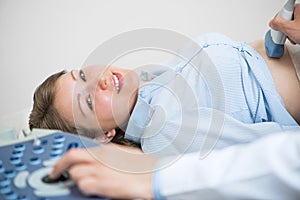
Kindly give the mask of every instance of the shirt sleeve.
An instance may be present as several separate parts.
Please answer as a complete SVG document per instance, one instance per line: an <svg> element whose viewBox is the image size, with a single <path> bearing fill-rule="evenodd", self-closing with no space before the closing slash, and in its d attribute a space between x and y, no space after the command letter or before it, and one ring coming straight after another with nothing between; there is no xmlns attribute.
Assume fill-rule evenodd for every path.
<svg viewBox="0 0 300 200"><path fill-rule="evenodd" d="M175 162L170 163L170 158L161 159L158 163L153 178L155 199L259 199L298 199L300 195L300 132L290 132L274 134L262 138L250 144L237 145L220 150L211 152L207 157L201 158L198 153L185 154Z"/></svg>

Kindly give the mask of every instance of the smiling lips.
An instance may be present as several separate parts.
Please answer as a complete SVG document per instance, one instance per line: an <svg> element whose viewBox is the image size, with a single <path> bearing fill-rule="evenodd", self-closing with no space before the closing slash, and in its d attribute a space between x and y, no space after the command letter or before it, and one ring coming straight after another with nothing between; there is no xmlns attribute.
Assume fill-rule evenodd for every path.
<svg viewBox="0 0 300 200"><path fill-rule="evenodd" d="M121 88L121 83L122 75L118 73L113 73L113 78L115 85L115 86L117 93L119 93Z"/></svg>

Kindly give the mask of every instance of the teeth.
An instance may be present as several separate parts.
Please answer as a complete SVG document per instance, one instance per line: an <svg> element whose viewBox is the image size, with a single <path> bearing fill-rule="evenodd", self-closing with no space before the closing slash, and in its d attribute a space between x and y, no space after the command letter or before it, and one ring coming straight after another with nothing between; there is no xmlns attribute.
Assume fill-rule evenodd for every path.
<svg viewBox="0 0 300 200"><path fill-rule="evenodd" d="M116 75L113 74L113 78L115 83L115 86L118 93L120 89L119 85L119 81Z"/></svg>

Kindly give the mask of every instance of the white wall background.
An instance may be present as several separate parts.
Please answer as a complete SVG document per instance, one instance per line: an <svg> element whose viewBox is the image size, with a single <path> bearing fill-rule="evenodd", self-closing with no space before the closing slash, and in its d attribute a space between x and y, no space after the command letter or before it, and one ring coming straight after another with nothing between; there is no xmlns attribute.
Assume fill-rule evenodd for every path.
<svg viewBox="0 0 300 200"><path fill-rule="evenodd" d="M79 68L91 51L103 42L120 33L140 28L148 27L169 29L191 37L210 31L216 31L227 35L236 40L250 41L263 38L265 33L268 29L268 22L284 4L285 0L166 0L0 0L0 66L1 70L0 87L1 93L0 116L0 127L13 123L19 124L18 118L24 110L30 109L32 104L32 96L35 89L47 76L62 69ZM16 120L10 121L10 116L17 116Z"/></svg>

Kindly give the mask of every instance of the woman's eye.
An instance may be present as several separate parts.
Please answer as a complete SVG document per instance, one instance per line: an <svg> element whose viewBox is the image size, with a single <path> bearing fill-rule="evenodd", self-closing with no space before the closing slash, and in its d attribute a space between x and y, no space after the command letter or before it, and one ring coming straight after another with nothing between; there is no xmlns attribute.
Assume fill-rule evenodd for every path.
<svg viewBox="0 0 300 200"><path fill-rule="evenodd" d="M90 98L90 94L87 99L87 104L89 108L89 109L93 110L93 106L91 96Z"/></svg>
<svg viewBox="0 0 300 200"><path fill-rule="evenodd" d="M86 78L84 73L81 69L79 72L80 78L84 81L86 81Z"/></svg>

